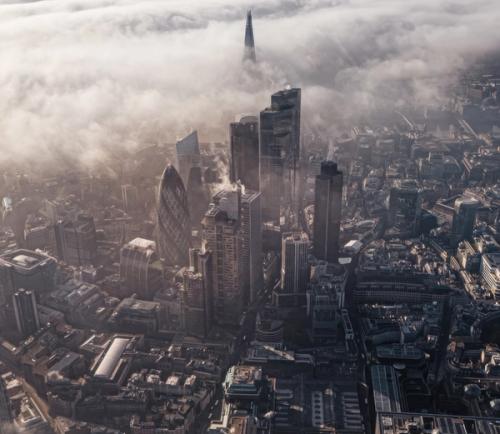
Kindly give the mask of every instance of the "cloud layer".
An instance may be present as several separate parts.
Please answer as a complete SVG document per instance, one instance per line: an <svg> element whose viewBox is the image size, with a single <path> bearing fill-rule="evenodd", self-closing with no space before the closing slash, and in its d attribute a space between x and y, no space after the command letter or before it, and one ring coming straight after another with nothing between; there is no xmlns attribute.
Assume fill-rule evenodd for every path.
<svg viewBox="0 0 500 434"><path fill-rule="evenodd" d="M0 161L50 163L55 155L69 155L88 165L116 155L122 150L131 150L154 143L172 142L191 128L199 128L201 139L222 140L227 136L227 124L238 113L256 113L268 104L270 94L287 84L303 87L304 117L307 125L333 127L372 110L414 98L423 104L440 101L445 84L451 84L459 72L485 53L493 52L500 44L500 1L492 0L254 0L44 0L33 2L18 0L0 1ZM241 66L245 11L253 8L255 37L259 62L258 71L248 74Z"/></svg>

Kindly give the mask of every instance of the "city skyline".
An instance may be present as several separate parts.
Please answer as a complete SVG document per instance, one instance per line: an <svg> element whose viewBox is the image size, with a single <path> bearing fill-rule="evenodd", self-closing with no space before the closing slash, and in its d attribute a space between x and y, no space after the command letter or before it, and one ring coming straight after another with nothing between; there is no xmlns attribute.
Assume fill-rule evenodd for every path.
<svg viewBox="0 0 500 434"><path fill-rule="evenodd" d="M488 12L459 1L449 2L378 0L330 1L244 0L164 0L152 2L119 0L17 2L0 7L0 49L12 40L1 37L29 24L19 44L38 38L25 48L21 63L0 68L7 117L0 116L0 152L5 138L13 139L13 122L24 138L0 156L0 434L500 434L500 64L494 31L500 9L489 0L477 0ZM34 71L22 69L48 46L55 48ZM58 116L47 121L61 90L72 102L57 107ZM65 39L63 54L56 49L52 24ZM111 106L105 96L110 87L119 99ZM38 138L36 152L25 146L30 137ZM75 140L67 147L68 130Z"/></svg>
<svg viewBox="0 0 500 434"><path fill-rule="evenodd" d="M328 1L304 2L294 6L276 1L270 4L261 0L250 4L241 0L235 3L194 1L132 4L116 0L107 9L98 1L90 8L61 2L10 4L0 8L0 19L4 23L0 47L6 59L1 77L11 90L0 107L3 121L0 136L3 161L29 161L45 167L55 160L76 160L88 169L122 151L134 151L155 143L173 143L194 128L199 129L204 141L219 141L227 138L225 127L236 113L257 113L268 95L288 84L304 89L304 117L309 128L329 133L342 127L349 119L374 112L399 100L441 104L446 100L442 85L450 78L459 79L460 72L497 47L496 18L499 6L492 0L483 0L477 8L467 7L467 2L460 1L454 6L432 1L393 2L385 0L333 4ZM253 23L258 52L257 75L246 74L241 63L246 11L253 9ZM211 110L211 104L227 107L225 111ZM199 97L208 89L211 98ZM25 31L29 26L37 27L37 32ZM41 57L51 59L39 67ZM39 150L37 159L32 158L34 149ZM358 32L349 31L354 25Z"/></svg>

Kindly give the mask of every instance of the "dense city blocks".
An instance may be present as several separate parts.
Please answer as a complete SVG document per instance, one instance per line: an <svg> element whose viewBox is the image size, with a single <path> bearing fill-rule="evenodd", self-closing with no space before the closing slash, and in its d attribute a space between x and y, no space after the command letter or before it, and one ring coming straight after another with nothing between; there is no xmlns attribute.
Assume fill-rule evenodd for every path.
<svg viewBox="0 0 500 434"><path fill-rule="evenodd" d="M500 434L500 89L500 3L496 0L478 2L429 0L297 1L191 0L154 2L117 0L0 1L0 431L7 434Z"/></svg>

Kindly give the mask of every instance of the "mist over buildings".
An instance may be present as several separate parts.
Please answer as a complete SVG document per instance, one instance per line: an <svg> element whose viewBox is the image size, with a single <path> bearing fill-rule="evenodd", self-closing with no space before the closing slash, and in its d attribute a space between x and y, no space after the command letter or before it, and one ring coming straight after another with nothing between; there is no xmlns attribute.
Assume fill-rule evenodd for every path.
<svg viewBox="0 0 500 434"><path fill-rule="evenodd" d="M410 103L440 105L444 88L453 84L461 72L481 56L493 52L499 45L500 3L496 0L461 0L444 2L432 0L309 0L174 0L152 1L106 0L43 0L38 2L3 1L0 6L0 162L34 162L47 165L64 155L89 165L150 144L173 142L192 128L198 128L202 140L226 140L229 122L239 113L256 113L268 103L268 95L288 84L304 89L304 127L334 131L347 120L356 120L375 110ZM245 11L252 7L258 62L257 70L248 71L242 65Z"/></svg>

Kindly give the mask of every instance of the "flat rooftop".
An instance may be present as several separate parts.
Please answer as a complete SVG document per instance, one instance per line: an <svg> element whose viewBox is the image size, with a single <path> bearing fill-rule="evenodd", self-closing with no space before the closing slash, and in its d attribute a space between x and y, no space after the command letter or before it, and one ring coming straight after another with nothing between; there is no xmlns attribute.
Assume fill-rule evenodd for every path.
<svg viewBox="0 0 500 434"><path fill-rule="evenodd" d="M55 261L55 259L47 255L33 251L24 249L18 249L0 256L0 261L14 266L18 268L29 270L39 265L49 261Z"/></svg>

